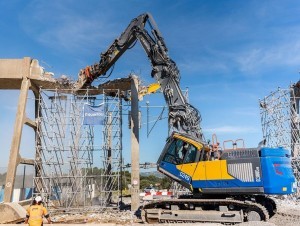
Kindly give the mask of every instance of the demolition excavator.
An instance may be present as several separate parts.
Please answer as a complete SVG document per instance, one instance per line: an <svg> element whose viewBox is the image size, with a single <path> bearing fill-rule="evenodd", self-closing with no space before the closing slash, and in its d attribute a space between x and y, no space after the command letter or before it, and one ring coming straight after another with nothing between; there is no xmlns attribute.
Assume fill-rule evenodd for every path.
<svg viewBox="0 0 300 226"><path fill-rule="evenodd" d="M154 201L143 206L142 213L142 219L146 222L150 223L165 222L207 222L236 223L247 221L266 221L276 213L276 205L270 195L284 195L294 193L296 184L291 165L291 152L282 148L270 148L262 146L255 148L237 148L222 150L206 142L200 126L201 118L199 111L187 102L179 86L180 80L179 71L175 63L169 56L165 42L155 22L149 13L145 13L132 20L125 30L109 47L106 51L101 54L99 63L86 67L80 71L78 80L75 85L77 90L90 86L95 79L106 74L127 49L131 48L139 41L150 61L152 66L151 75L159 84L169 109L169 123L172 132L157 162L158 171L166 175L190 190L190 194L175 199Z"/></svg>

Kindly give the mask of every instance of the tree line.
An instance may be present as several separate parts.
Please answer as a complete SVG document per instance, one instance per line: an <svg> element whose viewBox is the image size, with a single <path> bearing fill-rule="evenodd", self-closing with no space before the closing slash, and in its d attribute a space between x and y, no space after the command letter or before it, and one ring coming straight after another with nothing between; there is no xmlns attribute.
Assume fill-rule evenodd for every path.
<svg viewBox="0 0 300 226"><path fill-rule="evenodd" d="M140 177L140 188L141 190L151 186L155 187L158 189L169 189L171 185L172 181L172 180L167 177L163 175L159 176L153 174L147 175L145 175L141 174ZM111 175L114 176L118 173L119 175L122 190L126 190L131 183L131 174L128 170L120 172L111 172ZM101 180L100 176L102 175L106 175L107 173L103 171L105 170L100 168L95 167L93 168L84 169L87 176L93 177L95 181L96 180L98 184L102 182L99 180Z"/></svg>

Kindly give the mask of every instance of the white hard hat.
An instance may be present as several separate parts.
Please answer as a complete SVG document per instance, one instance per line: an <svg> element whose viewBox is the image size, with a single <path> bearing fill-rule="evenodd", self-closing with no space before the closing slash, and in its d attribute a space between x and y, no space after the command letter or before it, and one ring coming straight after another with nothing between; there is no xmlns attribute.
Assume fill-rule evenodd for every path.
<svg viewBox="0 0 300 226"><path fill-rule="evenodd" d="M37 202L41 202L42 201L42 197L40 196L36 196L34 200Z"/></svg>

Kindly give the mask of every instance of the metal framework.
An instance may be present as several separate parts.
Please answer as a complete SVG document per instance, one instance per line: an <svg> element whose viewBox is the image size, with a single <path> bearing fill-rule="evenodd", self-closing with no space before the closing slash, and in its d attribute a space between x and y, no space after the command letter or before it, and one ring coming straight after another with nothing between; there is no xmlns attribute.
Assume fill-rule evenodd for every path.
<svg viewBox="0 0 300 226"><path fill-rule="evenodd" d="M39 116L37 120L36 155L35 163L36 173L34 180L35 194L40 194L48 199L57 208L61 207L65 210L71 211L89 207L100 210L111 206L113 195L119 198L120 184L120 174L122 145L121 132L121 101L118 90L104 90L103 95L95 96L89 95L89 91L85 90L82 95L70 94L65 94L71 92L64 90L42 90L41 88L39 102ZM104 104L104 120L103 125L83 125L83 108L86 104L95 106L100 104ZM116 94L113 97L108 95L112 93Z"/></svg>
<svg viewBox="0 0 300 226"><path fill-rule="evenodd" d="M290 95L290 89L279 89L275 92L272 92L271 94L260 101L260 108L261 120L263 135L266 140L267 146L272 147L276 147L281 146L291 150L292 141L292 137L294 134L291 128L291 123L293 123L293 118L297 116L293 110Z"/></svg>
<svg viewBox="0 0 300 226"><path fill-rule="evenodd" d="M300 96L299 87L298 83L292 85L287 89L278 88L278 90L272 93L261 100L260 101L260 108L261 120L263 135L266 140L266 145L269 147L283 147L291 151L292 157L292 164L295 176L298 182L300 179L300 154L299 150L300 144L300 127L299 104ZM299 188L297 194L299 197Z"/></svg>

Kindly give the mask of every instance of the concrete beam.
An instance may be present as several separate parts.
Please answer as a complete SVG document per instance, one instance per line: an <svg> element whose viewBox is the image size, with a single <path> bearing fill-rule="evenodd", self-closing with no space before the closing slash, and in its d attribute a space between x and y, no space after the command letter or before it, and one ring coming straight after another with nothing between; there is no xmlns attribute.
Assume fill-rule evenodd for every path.
<svg viewBox="0 0 300 226"><path fill-rule="evenodd" d="M35 130L37 127L37 123L34 121L26 117L24 120L24 123L28 126Z"/></svg>
<svg viewBox="0 0 300 226"><path fill-rule="evenodd" d="M25 76L31 80L31 84L30 89L37 93L40 86L41 88L52 90L59 89L64 90L65 93L74 93L74 82L66 82L60 79L55 79L52 73L45 71L43 67L40 66L38 60L27 57L21 59L0 59L0 89L21 89L22 80ZM116 90L125 91L130 90L131 82L131 78L121 78L98 85L98 87L92 87L88 88L89 95L97 95L105 93L106 95L113 96L117 94ZM87 90L85 89L83 90L78 90L77 93L80 94L80 93L85 94ZM24 71L28 71L28 73L24 74Z"/></svg>
<svg viewBox="0 0 300 226"><path fill-rule="evenodd" d="M22 59L0 59L0 89L20 89L22 82L25 77L31 80L32 84L36 87L42 87L45 89L72 89L72 83L63 83L52 77L53 74L45 71L43 67L40 66L38 60L29 58L30 57L26 57ZM31 87L32 89L35 87Z"/></svg>
<svg viewBox="0 0 300 226"><path fill-rule="evenodd" d="M35 163L34 159L22 158L21 157L19 163L21 164L30 165L34 165Z"/></svg>

